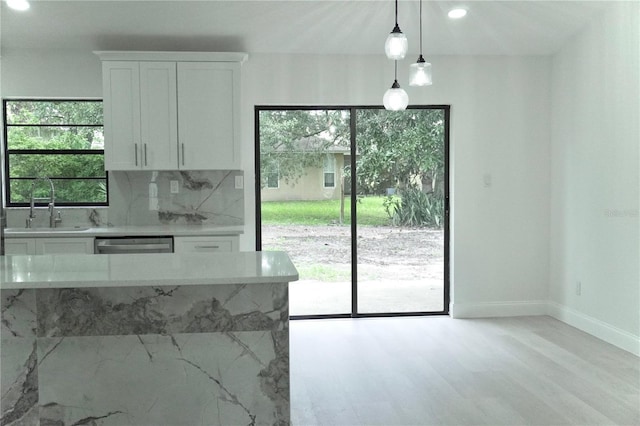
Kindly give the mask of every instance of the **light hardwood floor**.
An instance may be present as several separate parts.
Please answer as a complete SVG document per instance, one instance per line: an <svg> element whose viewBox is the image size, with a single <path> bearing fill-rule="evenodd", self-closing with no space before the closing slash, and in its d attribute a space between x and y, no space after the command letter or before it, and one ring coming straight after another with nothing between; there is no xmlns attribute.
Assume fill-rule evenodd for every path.
<svg viewBox="0 0 640 426"><path fill-rule="evenodd" d="M467 320L433 317L317 320L291 321L291 399L292 421L294 426L330 425L640 425L640 358L549 317L544 316Z"/></svg>

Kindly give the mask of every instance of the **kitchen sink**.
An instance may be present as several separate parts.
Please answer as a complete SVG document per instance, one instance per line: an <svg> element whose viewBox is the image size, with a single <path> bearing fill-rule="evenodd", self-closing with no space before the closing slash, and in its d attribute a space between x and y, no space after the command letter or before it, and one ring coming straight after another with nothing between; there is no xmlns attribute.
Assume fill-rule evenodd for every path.
<svg viewBox="0 0 640 426"><path fill-rule="evenodd" d="M45 233L50 232L54 233L59 232L79 232L86 231L90 229L89 227L58 227L54 228L46 227L41 227L29 228L23 227L25 228L6 228L5 231L7 233Z"/></svg>

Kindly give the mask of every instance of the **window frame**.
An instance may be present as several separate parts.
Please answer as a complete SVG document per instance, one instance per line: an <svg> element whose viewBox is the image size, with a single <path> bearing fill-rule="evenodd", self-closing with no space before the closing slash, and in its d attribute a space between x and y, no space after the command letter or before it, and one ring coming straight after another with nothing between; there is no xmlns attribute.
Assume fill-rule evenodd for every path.
<svg viewBox="0 0 640 426"><path fill-rule="evenodd" d="M351 172L350 176L351 210L351 262L353 269L351 284L351 312L340 314L296 315L291 317L291 320L339 318L407 317L412 316L437 316L450 314L450 292L451 288L450 273L450 243L451 239L450 224L451 216L450 193L450 140L451 118L451 105L437 104L433 105L421 105L409 106L407 110L439 109L443 110L444 116L444 216L443 220L444 234L444 290L443 311L437 311L363 313L358 310L357 230L358 226L356 213L358 201L357 192L357 174L356 117L358 110L383 110L383 106L358 105L254 105L254 143L255 199L255 251L263 251L262 212L261 214L262 194L260 187L260 178L261 174L260 163L260 111L281 111L285 110L302 111L333 110L350 110L351 143L350 158Z"/></svg>
<svg viewBox="0 0 640 426"><path fill-rule="evenodd" d="M273 190L274 189L279 189L280 187L280 174L279 167L277 167L277 168L274 172L268 173L266 177L265 188ZM269 180L270 174L276 176L276 186L270 186L269 184Z"/></svg>
<svg viewBox="0 0 640 426"><path fill-rule="evenodd" d="M28 207L30 202L11 202L11 181L33 181L36 177L10 177L10 167L9 154L65 155L102 155L104 161L104 149L83 150L79 149L62 150L58 149L19 149L15 150L9 149L8 128L13 127L102 127L104 132L104 118L102 124L71 124L67 123L57 124L8 124L7 119L7 104L13 102L96 102L103 103L103 99L97 98L2 98L3 133L3 151L4 159L3 180L4 188L0 189L4 192L6 207ZM80 202L56 201L56 206L65 207L109 207L109 177L108 172L105 168L105 177L51 177L54 181L77 180L105 180L106 196L105 202ZM45 205L39 202L38 206Z"/></svg>
<svg viewBox="0 0 640 426"><path fill-rule="evenodd" d="M323 174L322 178L323 182L323 189L336 189L336 174L337 162L335 154L327 153L323 160ZM327 175L333 175L333 185L327 185ZM331 167L328 168L327 165L331 162Z"/></svg>

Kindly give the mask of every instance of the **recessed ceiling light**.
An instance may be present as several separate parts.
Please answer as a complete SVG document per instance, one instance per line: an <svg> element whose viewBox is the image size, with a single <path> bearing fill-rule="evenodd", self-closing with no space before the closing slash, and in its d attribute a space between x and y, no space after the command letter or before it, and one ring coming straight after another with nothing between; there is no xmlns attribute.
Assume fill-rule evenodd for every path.
<svg viewBox="0 0 640 426"><path fill-rule="evenodd" d="M25 11L29 9L30 5L28 1L26 0L6 0L7 4L7 6L15 10L21 11Z"/></svg>
<svg viewBox="0 0 640 426"><path fill-rule="evenodd" d="M463 8L454 8L448 12L448 17L452 19L458 19L463 17L467 15L467 10Z"/></svg>

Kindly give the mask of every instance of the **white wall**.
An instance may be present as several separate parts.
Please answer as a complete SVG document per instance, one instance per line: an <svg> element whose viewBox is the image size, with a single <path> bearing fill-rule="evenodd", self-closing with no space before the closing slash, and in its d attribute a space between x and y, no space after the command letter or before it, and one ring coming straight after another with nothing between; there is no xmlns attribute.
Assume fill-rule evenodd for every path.
<svg viewBox="0 0 640 426"><path fill-rule="evenodd" d="M399 80L408 92L411 104L451 104L451 131L453 238L452 277L453 281L454 316L504 315L545 312L548 276L549 200L549 58L543 57L432 57L434 85L423 89L409 87L406 83L410 59L403 61L399 67ZM335 56L251 55L243 70L243 144L246 183L253 181L254 159L253 105L381 105L382 94L393 83L393 63L382 56ZM245 198L247 228L241 244L243 249L253 249L254 189L247 186ZM486 188L482 182L485 174L491 174L492 185Z"/></svg>
<svg viewBox="0 0 640 426"><path fill-rule="evenodd" d="M452 247L453 312L457 316L470 316L544 313L549 275L548 263L549 237L549 103L550 59L545 57L432 57L434 85L423 89L407 87L409 58L399 64L399 81L408 91L412 104L451 104L451 121ZM393 63L381 55L373 56L251 55L243 67L243 167L245 174L245 232L240 247L245 250L254 249L254 105L380 105L382 96L393 80ZM19 52L5 51L3 55L3 96L101 97L100 61L90 52ZM485 174L491 175L492 185L486 188L482 182Z"/></svg>
<svg viewBox="0 0 640 426"><path fill-rule="evenodd" d="M2 58L3 97L33 97L66 98L102 98L101 64L98 58L92 52L69 50L60 50L56 51L35 49L18 51L9 49L3 49Z"/></svg>
<svg viewBox="0 0 640 426"><path fill-rule="evenodd" d="M621 3L613 4L609 11L575 37L553 59L552 68L551 199L550 286L551 314L640 355L640 235L639 219L640 71L640 3ZM581 295L576 294L577 281L582 283Z"/></svg>

